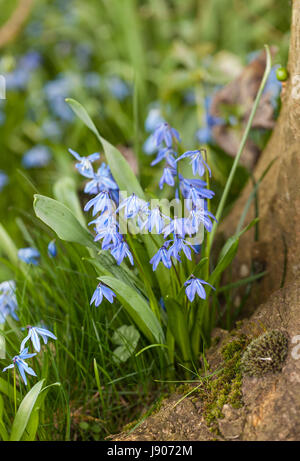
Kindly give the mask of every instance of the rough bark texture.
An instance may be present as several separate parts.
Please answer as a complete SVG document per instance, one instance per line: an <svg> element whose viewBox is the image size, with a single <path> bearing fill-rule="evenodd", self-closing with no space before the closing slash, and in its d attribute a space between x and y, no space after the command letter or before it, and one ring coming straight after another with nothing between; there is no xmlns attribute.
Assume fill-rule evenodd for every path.
<svg viewBox="0 0 300 461"><path fill-rule="evenodd" d="M260 187L258 201L260 222L258 243L254 238L254 232L248 233L243 237L234 270L237 278L249 272L251 267L268 270L268 275L254 287L249 306L253 317L243 322L242 331L251 337L254 330L267 331L271 329L282 329L289 338L289 351L281 372L258 377L244 377L242 382L243 404L242 408L236 409L227 404L223 407L224 418L218 419L218 435L212 435L204 419L202 402L187 398L174 408L174 404L181 398L177 394L165 401L160 411L146 420L131 434L125 433L115 437L115 440L209 440L213 439L230 440L300 440L300 230L299 226L300 220L300 0L293 0L290 51L288 64L289 78L282 97L282 110L269 144L260 159L255 171L257 181L275 157L278 157ZM230 215L223 224L222 231L227 237L234 233L242 211L253 187L250 183L245 189ZM213 369L222 366L221 345L215 350L211 351L208 357ZM248 223L255 216L253 207L247 217Z"/></svg>

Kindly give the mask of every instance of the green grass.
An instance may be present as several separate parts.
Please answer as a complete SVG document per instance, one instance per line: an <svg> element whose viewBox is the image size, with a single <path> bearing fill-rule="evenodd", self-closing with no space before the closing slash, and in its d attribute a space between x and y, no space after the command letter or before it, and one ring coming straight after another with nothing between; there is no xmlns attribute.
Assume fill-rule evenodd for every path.
<svg viewBox="0 0 300 461"><path fill-rule="evenodd" d="M37 440L97 440L119 431L125 425L139 419L163 393L169 390L168 384L158 382L168 380L168 371L163 365L163 347L149 347L149 342L141 335L135 353L124 363L115 362L113 352L116 346L112 341L113 334L121 325L131 325L132 321L121 304L104 303L98 308L89 305L98 273L89 260L91 254L80 245L58 241L58 258L51 260L47 255L47 244L55 235L34 216L32 204L34 194L53 196L53 184L67 175L75 181L79 197L82 198L80 180L75 173L67 148L72 147L83 155L99 150L98 142L78 120L68 124L54 115L45 98L44 85L64 72L72 72L81 81L64 96L82 101L104 137L114 144L132 148L139 164L139 180L149 196L156 192L160 169L149 168L149 158L142 153L142 145L147 136L144 129L144 122L150 102L160 101L165 117L182 133L183 149L197 148L194 132L203 121L203 97L207 89L231 81L235 60L244 65L250 52L261 49L265 43L278 45L279 51L274 63L286 64L288 47L290 12L285 0L257 0L246 3L242 0L184 0L89 0L74 0L67 14L53 0L40 0L36 4L26 27L19 39L4 48L0 61L0 72L4 72L6 64L17 65L20 57L29 50L36 49L43 57L43 62L23 91L8 91L7 101L1 101L0 110L5 116L5 123L0 126L0 169L8 173L11 182L0 193L0 220L11 241L0 232L0 280L16 279L20 323L9 319L1 333L5 336L6 358L0 360L2 369L18 351L25 333L19 327L42 322L57 335L57 341L50 341L31 362L39 378L30 377L27 389L17 377L17 406L38 381L45 379L43 386L61 383L48 389L34 407L38 420L31 417L23 437L33 434L37 422ZM111 97L105 86L92 91L84 84L84 74L91 71L99 73L102 79L116 73L135 89L123 103ZM212 205L215 211L234 161L217 146L209 146L209 160L214 176L211 186L217 193ZM15 417L13 390L13 370L8 370L0 382L0 438L3 438L1 420L10 435ZM53 160L47 169L24 170L21 164L22 153L39 142L45 144L52 149ZM230 328L235 318L232 314L232 298L237 284L221 288L225 294L225 309L216 298L212 307L218 313L220 325ZM37 246L42 256L40 267L29 267L17 261L15 250L27 246ZM239 165L223 213L227 213L250 175ZM42 124L49 119L58 123L63 133L59 138L43 135ZM8 19L15 3L1 0L1 23ZM225 74L218 62L224 49L233 67ZM83 44L90 48L90 57L86 64L78 58L78 46ZM185 93L190 90L196 91L198 104L185 104ZM28 32L38 25L41 29L36 36ZM256 276L250 275L248 282L249 289Z"/></svg>

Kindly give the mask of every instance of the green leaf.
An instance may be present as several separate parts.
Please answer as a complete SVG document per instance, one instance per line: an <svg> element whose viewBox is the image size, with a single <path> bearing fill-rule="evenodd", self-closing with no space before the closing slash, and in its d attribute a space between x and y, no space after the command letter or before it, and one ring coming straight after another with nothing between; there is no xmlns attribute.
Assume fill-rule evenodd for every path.
<svg viewBox="0 0 300 461"><path fill-rule="evenodd" d="M13 241L4 228L0 223L0 248L3 252L13 264L17 264L18 262L18 250Z"/></svg>
<svg viewBox="0 0 300 461"><path fill-rule="evenodd" d="M138 294L136 290L123 282L115 278L106 276L103 276L98 278L113 290L119 300L124 306L127 311L138 327L148 339L149 341L159 343L164 343L164 334L157 318L154 314L145 298Z"/></svg>
<svg viewBox="0 0 300 461"><path fill-rule="evenodd" d="M34 210L38 218L42 220L46 224L55 231L59 238L66 241L78 243L90 248L97 249L92 236L80 223L69 208L56 200L40 195L34 195Z"/></svg>
<svg viewBox="0 0 300 461"><path fill-rule="evenodd" d="M53 188L54 195L57 200L65 205L72 211L74 215L82 225L84 228L86 225L84 215L82 211L81 206L76 190L76 184L72 177L64 177L56 181Z"/></svg>
<svg viewBox="0 0 300 461"><path fill-rule="evenodd" d="M182 307L173 297L167 296L165 299L168 317L168 326L173 336L181 351L182 357L185 362L192 362L192 355L190 345L190 337L188 328L187 319L186 313Z"/></svg>
<svg viewBox="0 0 300 461"><path fill-rule="evenodd" d="M10 441L20 441L23 435L26 428L31 415L36 403L37 399L41 392L44 381L43 379L33 386L33 387L25 396L20 405L12 425L12 428L10 437Z"/></svg>
<svg viewBox="0 0 300 461"><path fill-rule="evenodd" d="M117 329L114 334L112 338L112 342L118 346L113 353L113 357L116 362L126 362L128 359L134 352L137 346L138 342L140 338L140 335L136 328L132 325L123 325Z"/></svg>
<svg viewBox="0 0 300 461"><path fill-rule="evenodd" d="M14 389L7 381L0 377L0 392L4 394L11 399L13 399L14 395Z"/></svg>

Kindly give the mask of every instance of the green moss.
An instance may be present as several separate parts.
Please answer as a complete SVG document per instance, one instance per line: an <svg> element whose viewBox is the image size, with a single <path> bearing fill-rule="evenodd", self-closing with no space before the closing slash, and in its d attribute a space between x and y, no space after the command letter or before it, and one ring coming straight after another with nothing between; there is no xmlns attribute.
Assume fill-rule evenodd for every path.
<svg viewBox="0 0 300 461"><path fill-rule="evenodd" d="M261 376L267 373L273 373L281 371L282 367L287 355L288 349L288 338L284 333L278 330L272 330L265 333L251 342L247 348L242 358L241 367L243 373L253 376Z"/></svg>
<svg viewBox="0 0 300 461"><path fill-rule="evenodd" d="M206 422L210 427L212 433L217 434L218 430L217 419L223 418L222 408L225 404L229 404L235 408L239 408L243 406L241 389L242 383L241 358L249 342L245 335L240 334L235 339L231 340L223 346L221 353L224 361L218 373L213 376L204 379L196 390L197 396L203 404L203 412Z"/></svg>

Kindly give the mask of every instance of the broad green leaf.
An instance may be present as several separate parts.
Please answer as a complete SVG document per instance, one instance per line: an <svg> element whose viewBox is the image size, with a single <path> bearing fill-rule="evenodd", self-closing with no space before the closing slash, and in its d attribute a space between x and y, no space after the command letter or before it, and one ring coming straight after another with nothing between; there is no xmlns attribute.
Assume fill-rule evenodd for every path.
<svg viewBox="0 0 300 461"><path fill-rule="evenodd" d="M44 381L43 379L33 386L33 387L25 396L20 405L12 425L12 428L10 437L10 441L20 441L23 435L33 410L38 397L42 389Z"/></svg>
<svg viewBox="0 0 300 461"><path fill-rule="evenodd" d="M112 342L118 346L113 353L113 357L116 362L126 362L128 359L134 352L137 346L140 336L138 330L132 325L123 325L117 329L114 333L112 338Z"/></svg>
<svg viewBox="0 0 300 461"><path fill-rule="evenodd" d="M83 227L87 226L85 220L78 197L76 190L76 184L72 177L64 177L56 181L53 188L54 195L57 200L65 205L72 211L74 215L82 225Z"/></svg>
<svg viewBox="0 0 300 461"><path fill-rule="evenodd" d="M0 377L0 393L2 393L4 394L11 399L13 399L14 394L14 390L13 388L7 381ZM18 392L17 395L19 394Z"/></svg>
<svg viewBox="0 0 300 461"><path fill-rule="evenodd" d="M181 305L173 298L168 295L165 299L168 317L168 328L170 328L171 333L179 347L184 361L189 363L192 359L192 355L190 347L190 338L187 321L186 314Z"/></svg>
<svg viewBox="0 0 300 461"><path fill-rule="evenodd" d="M32 412L24 432L22 437L22 441L34 441L36 437L36 433L38 429L39 423L39 408L35 408Z"/></svg>
<svg viewBox="0 0 300 461"><path fill-rule="evenodd" d="M93 249L97 249L92 236L80 223L69 208L56 200L40 195L34 195L34 210L38 218L39 218L52 229L55 231L59 238L66 241L78 243L85 246Z"/></svg>
<svg viewBox="0 0 300 461"><path fill-rule="evenodd" d="M2 333L2 331L4 328L4 324L0 324L0 359L5 359L6 355L6 341L5 337Z"/></svg>
<svg viewBox="0 0 300 461"><path fill-rule="evenodd" d="M154 314L145 298L138 294L136 290L118 279L111 277L103 276L98 278L113 290L118 298L138 327L148 339L149 341L159 343L164 343L164 334L157 318Z"/></svg>
<svg viewBox="0 0 300 461"><path fill-rule="evenodd" d="M13 241L4 228L0 223L0 249L8 258L13 264L17 264L18 262L18 250Z"/></svg>

